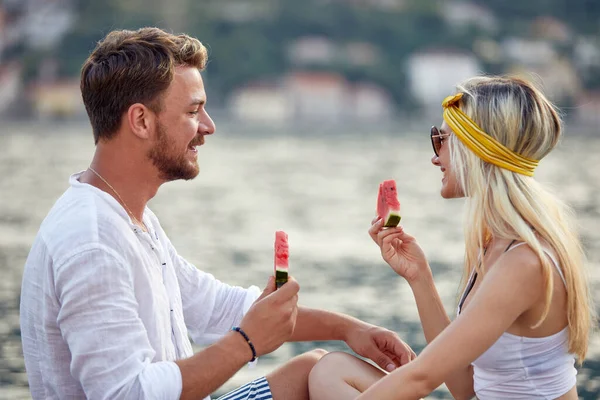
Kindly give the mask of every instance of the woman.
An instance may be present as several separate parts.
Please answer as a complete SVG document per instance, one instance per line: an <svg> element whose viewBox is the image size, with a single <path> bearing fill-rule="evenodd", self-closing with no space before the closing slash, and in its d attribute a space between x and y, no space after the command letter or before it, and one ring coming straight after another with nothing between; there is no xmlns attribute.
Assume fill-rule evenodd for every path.
<svg viewBox="0 0 600 400"><path fill-rule="evenodd" d="M469 399L476 395L480 399L577 399L575 359L582 362L586 354L591 320L589 294L583 271L584 258L569 210L555 197L547 192L532 177L538 162L554 148L561 134L561 122L556 110L543 94L529 83L519 79L479 77L469 80L459 87L456 95L447 97L443 103L443 123L440 129L432 127L431 136L435 154L431 162L443 172L441 195L445 198L467 197L465 233L465 282L455 321L450 322L434 284L428 263L416 240L400 227L383 229L381 220L376 220L368 232L380 247L383 258L397 273L406 279L413 291L428 345L416 360L388 374L347 354L335 353L325 356L310 373L310 399L416 399L425 396L444 382L456 399Z"/></svg>

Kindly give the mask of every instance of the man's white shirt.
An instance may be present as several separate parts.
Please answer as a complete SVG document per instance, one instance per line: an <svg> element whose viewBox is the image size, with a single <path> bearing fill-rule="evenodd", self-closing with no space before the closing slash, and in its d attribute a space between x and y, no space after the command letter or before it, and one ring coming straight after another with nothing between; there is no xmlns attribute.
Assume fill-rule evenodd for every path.
<svg viewBox="0 0 600 400"><path fill-rule="evenodd" d="M80 173L70 177L70 187L56 203L42 224L26 262L23 278L20 309L21 331L26 368L33 399L179 399L182 388L181 373L174 360L190 357L193 353L189 338L200 344L208 344L218 339L239 322L260 293L258 287L243 288L230 286L199 270L178 255L153 213L147 207L142 218L149 231L143 231L133 223L124 209L112 196L90 185L79 182Z"/></svg>

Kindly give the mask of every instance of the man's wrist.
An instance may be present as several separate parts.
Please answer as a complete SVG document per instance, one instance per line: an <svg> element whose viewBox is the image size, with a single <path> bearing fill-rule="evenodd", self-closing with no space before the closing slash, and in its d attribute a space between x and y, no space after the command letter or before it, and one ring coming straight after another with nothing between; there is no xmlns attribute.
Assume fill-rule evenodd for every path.
<svg viewBox="0 0 600 400"><path fill-rule="evenodd" d="M228 344L228 349L233 353L234 353L236 358L238 358L245 363L252 359L253 355L252 351L244 337L239 333L232 330L227 333L225 337Z"/></svg>
<svg viewBox="0 0 600 400"><path fill-rule="evenodd" d="M351 333L363 329L367 329L370 325L353 317L349 316L344 316L334 331L337 340L341 340L347 343L351 334Z"/></svg>
<svg viewBox="0 0 600 400"><path fill-rule="evenodd" d="M254 362L257 358L257 353L254 345L247 334L246 333L242 328L238 327L233 327L232 330L233 331L238 333L243 337L251 351L252 356L250 360L250 362Z"/></svg>

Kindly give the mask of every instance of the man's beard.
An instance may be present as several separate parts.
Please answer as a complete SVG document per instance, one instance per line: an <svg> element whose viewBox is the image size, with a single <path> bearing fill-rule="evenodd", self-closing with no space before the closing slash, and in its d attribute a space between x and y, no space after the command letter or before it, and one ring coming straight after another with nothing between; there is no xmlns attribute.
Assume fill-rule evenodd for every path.
<svg viewBox="0 0 600 400"><path fill-rule="evenodd" d="M165 127L158 120L156 123L157 141L148 153L148 157L157 168L159 172L160 179L167 181L171 181L181 179L190 180L196 177L200 171L197 162L191 163L186 156L187 152L178 154L178 150L175 147L174 143L168 137Z"/></svg>

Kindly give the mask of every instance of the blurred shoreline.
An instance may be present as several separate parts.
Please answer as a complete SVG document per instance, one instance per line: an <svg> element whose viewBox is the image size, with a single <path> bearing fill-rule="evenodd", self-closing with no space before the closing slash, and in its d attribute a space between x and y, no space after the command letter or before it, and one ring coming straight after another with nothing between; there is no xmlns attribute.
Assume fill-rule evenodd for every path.
<svg viewBox="0 0 600 400"><path fill-rule="evenodd" d="M216 123L217 133L223 132L235 136L250 133L261 136L295 136L299 135L324 136L358 135L368 133L374 133L378 135L412 135L421 133L428 136L432 125L441 126L442 119L441 112L429 115L422 115L418 113L399 115L398 118L381 121L377 120L366 120L361 122L325 120L300 120L281 123L268 122L259 120L253 121L240 121L224 111L213 112L209 109L209 113ZM79 130L92 136L91 126L88 119L83 116L71 118L38 118L34 117L25 119L0 116L0 134L11 135L19 131L43 135L56 129ZM600 114L597 122L586 122L572 118L563 119L563 127L565 136L594 137L600 136Z"/></svg>

